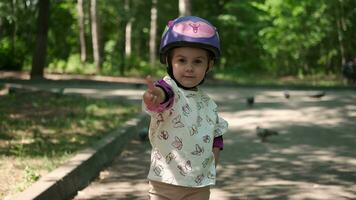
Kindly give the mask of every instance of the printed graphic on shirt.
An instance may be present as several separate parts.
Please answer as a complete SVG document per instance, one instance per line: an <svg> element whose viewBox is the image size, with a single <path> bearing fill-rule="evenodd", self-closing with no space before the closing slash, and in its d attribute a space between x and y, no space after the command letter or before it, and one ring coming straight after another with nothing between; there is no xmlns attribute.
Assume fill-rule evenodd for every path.
<svg viewBox="0 0 356 200"><path fill-rule="evenodd" d="M162 140L167 140L169 137L169 135L168 131L164 130L162 130L158 136L159 139Z"/></svg>
<svg viewBox="0 0 356 200"><path fill-rule="evenodd" d="M203 168L206 168L208 165L211 159L210 158L206 158L202 163Z"/></svg>
<svg viewBox="0 0 356 200"><path fill-rule="evenodd" d="M162 157L161 153L156 149L153 151L153 159L156 160L160 160Z"/></svg>
<svg viewBox="0 0 356 200"><path fill-rule="evenodd" d="M207 115L206 116L206 121L207 121L209 125L214 125L214 121Z"/></svg>
<svg viewBox="0 0 356 200"><path fill-rule="evenodd" d="M162 165L157 165L153 167L153 172L154 172L156 176L161 177L162 177L163 172L163 168L164 169Z"/></svg>
<svg viewBox="0 0 356 200"><path fill-rule="evenodd" d="M193 98L197 95L195 94L189 94L185 97L189 98Z"/></svg>
<svg viewBox="0 0 356 200"><path fill-rule="evenodd" d="M175 153L171 152L166 156L166 163L169 164L170 164L172 160L176 159L177 155L176 157Z"/></svg>
<svg viewBox="0 0 356 200"><path fill-rule="evenodd" d="M218 118L217 122L218 120L218 122L214 131L215 138L216 137L222 135L226 130L228 127L228 125L226 121L224 120L220 120L220 118Z"/></svg>
<svg viewBox="0 0 356 200"><path fill-rule="evenodd" d="M189 129L190 135L191 136L196 135L198 132L196 125L193 124Z"/></svg>
<svg viewBox="0 0 356 200"><path fill-rule="evenodd" d="M179 164L177 167L179 171L182 176L186 176L188 173L192 171L191 161L189 160L184 163Z"/></svg>
<svg viewBox="0 0 356 200"><path fill-rule="evenodd" d="M179 150L181 150L183 146L182 139L176 136L175 137L175 138L173 142L172 141L172 146Z"/></svg>
<svg viewBox="0 0 356 200"><path fill-rule="evenodd" d="M209 104L210 98L207 96L203 95L201 98L203 102L204 102L207 107L209 106Z"/></svg>
<svg viewBox="0 0 356 200"><path fill-rule="evenodd" d="M205 135L204 137L203 135L203 139L204 143L210 143L211 141L211 137L209 135Z"/></svg>
<svg viewBox="0 0 356 200"><path fill-rule="evenodd" d="M181 115L176 116L178 117L173 118L172 123L173 123L173 127L176 128L183 128L184 126L184 125L181 121Z"/></svg>
<svg viewBox="0 0 356 200"><path fill-rule="evenodd" d="M191 109L189 105L187 104L185 104L182 108L183 114L187 117L188 117L192 110Z"/></svg>
<svg viewBox="0 0 356 200"><path fill-rule="evenodd" d="M195 146L195 150L192 152L190 153L193 155L200 156L204 153L204 149L201 145L200 147L199 144L196 144Z"/></svg>
<svg viewBox="0 0 356 200"><path fill-rule="evenodd" d="M202 174L198 175L195 179L195 183L196 181L197 185L201 185L204 178L204 176L205 175Z"/></svg>
<svg viewBox="0 0 356 200"><path fill-rule="evenodd" d="M204 107L204 106L203 102L199 102L198 101L197 106L198 111L202 110Z"/></svg>
<svg viewBox="0 0 356 200"><path fill-rule="evenodd" d="M160 124L160 123L164 122L163 115L162 114L158 114L157 117L156 121L156 125L159 126Z"/></svg>

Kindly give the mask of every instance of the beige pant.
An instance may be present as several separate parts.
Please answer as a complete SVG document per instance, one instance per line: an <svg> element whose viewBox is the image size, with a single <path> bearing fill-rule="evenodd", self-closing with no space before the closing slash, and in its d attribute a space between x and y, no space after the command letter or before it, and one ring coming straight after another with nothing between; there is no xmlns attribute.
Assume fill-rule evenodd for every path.
<svg viewBox="0 0 356 200"><path fill-rule="evenodd" d="M172 185L154 181L149 181L150 190L149 191L149 199L152 200L209 200L210 192L210 186L199 188L185 187Z"/></svg>

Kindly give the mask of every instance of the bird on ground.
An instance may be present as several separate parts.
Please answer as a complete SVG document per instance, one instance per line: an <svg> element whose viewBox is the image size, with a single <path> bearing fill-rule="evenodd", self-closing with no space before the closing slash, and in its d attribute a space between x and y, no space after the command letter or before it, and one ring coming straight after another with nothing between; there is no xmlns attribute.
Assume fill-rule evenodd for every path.
<svg viewBox="0 0 356 200"><path fill-rule="evenodd" d="M64 92L65 88L59 88L55 91L54 92L57 97L60 97L64 95Z"/></svg>
<svg viewBox="0 0 356 200"><path fill-rule="evenodd" d="M314 94L308 95L310 98L321 98L326 95L325 91L320 91L322 92L318 92Z"/></svg>
<svg viewBox="0 0 356 200"><path fill-rule="evenodd" d="M284 91L284 96L287 100L288 99L290 98L290 94L289 91L285 90L287 91Z"/></svg>
<svg viewBox="0 0 356 200"><path fill-rule="evenodd" d="M280 134L276 131L271 130L262 128L258 126L256 128L256 133L259 138L260 138L261 142L266 142L268 137L276 135L278 135Z"/></svg>
<svg viewBox="0 0 356 200"><path fill-rule="evenodd" d="M253 106L255 101L254 102L254 98L252 95L251 97L247 97L246 100L247 105L251 107Z"/></svg>

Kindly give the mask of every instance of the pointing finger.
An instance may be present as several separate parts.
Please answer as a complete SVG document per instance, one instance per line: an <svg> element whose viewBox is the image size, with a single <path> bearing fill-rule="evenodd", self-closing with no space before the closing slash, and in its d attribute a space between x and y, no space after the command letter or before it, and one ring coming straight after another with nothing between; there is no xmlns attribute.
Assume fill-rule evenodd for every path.
<svg viewBox="0 0 356 200"><path fill-rule="evenodd" d="M151 76L147 76L146 78L146 82L149 90L153 91L154 89L154 82Z"/></svg>

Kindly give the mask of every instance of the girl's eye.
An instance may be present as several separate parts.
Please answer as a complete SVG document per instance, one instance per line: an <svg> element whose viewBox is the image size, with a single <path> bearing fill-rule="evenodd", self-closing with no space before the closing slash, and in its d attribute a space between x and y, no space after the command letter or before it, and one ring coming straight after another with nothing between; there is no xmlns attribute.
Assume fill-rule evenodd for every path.
<svg viewBox="0 0 356 200"><path fill-rule="evenodd" d="M197 64L201 64L202 62L202 60L195 60L194 63Z"/></svg>
<svg viewBox="0 0 356 200"><path fill-rule="evenodd" d="M186 60L182 58L177 60L179 61L177 62L184 63L186 62Z"/></svg>

